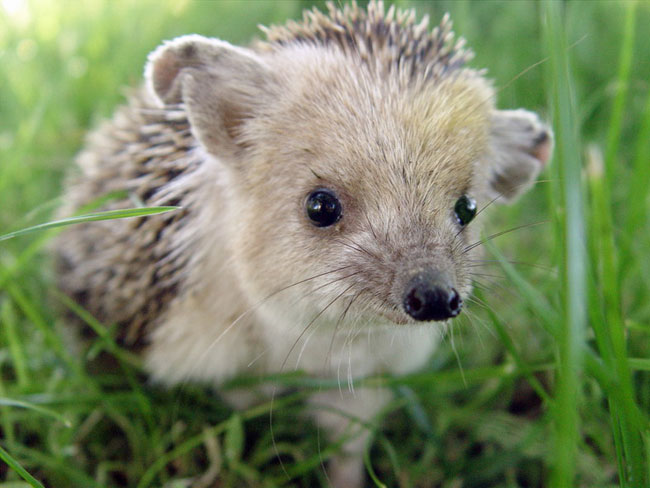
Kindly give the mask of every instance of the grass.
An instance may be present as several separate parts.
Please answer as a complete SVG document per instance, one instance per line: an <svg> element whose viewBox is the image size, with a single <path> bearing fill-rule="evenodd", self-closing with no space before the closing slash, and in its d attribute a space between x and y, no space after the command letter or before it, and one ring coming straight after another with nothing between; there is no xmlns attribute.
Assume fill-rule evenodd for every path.
<svg viewBox="0 0 650 488"><path fill-rule="evenodd" d="M643 28L650 23L650 5L644 2L438 2L415 5L438 19L446 10L477 53L475 66L487 67L497 86L501 108L525 107L537 110L554 123L557 152L541 183L518 203L491 213L489 229L497 231L550 219L548 224L528 227L489 242L485 247L499 277L478 283L475 297L488 307L472 306L425 370L402 378L371 378L365 384L393 387L396 398L383 412L365 459L371 486L428 487L637 487L650 485L650 287L650 233L648 188L650 181L650 46ZM0 487L210 486L218 477L218 486L327 486L320 462L340 446L326 443L302 415L304 397L311 389L336 387L336 382L318 381L293 373L271 378L296 392L241 412L233 412L211 391L192 384L168 391L147 382L136 359L114 343L110 324L99 324L55 291L46 248L57 228L0 240ZM79 1L74 7L52 0L0 0L0 236L51 221L64 176L87 131L123 100L123 87L138 84L146 54L162 40L192 31L244 44L254 33L256 23L278 23L297 15L309 1L256 2L255 8L240 2ZM99 336L89 347L74 351L58 310L66 306L89 322ZM93 372L94 359L106 352L116 357L117 369ZM277 444L274 448L268 425L271 407ZM229 387L242 387L259 379L240 378ZM291 480L278 464L278 454Z"/></svg>

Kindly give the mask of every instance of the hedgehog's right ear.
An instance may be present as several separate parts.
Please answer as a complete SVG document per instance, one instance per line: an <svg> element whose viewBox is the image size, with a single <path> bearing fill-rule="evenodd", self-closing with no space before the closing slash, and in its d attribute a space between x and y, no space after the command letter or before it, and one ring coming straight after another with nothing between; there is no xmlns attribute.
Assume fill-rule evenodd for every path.
<svg viewBox="0 0 650 488"><path fill-rule="evenodd" d="M252 117L269 96L271 77L269 67L250 50L233 46L226 42L197 35L187 35L165 43L150 54L145 74L149 88L163 104L173 104L184 103L194 135L210 153L220 157L236 156L246 144L241 139L241 128L246 119Z"/></svg>

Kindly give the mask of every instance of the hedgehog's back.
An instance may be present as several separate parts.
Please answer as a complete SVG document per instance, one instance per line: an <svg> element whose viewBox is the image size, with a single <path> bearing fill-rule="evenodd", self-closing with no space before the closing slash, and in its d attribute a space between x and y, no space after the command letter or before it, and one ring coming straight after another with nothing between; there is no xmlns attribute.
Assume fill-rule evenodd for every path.
<svg viewBox="0 0 650 488"><path fill-rule="evenodd" d="M194 150L196 143L191 134L183 107L156 108L143 93L138 93L107 122L89 136L87 146L77 159L81 171L68 180L63 215L93 211L121 209L138 206L177 205L184 207L174 212L148 217L101 221L70 226L55 242L60 288L107 325L118 323L118 342L135 347L143 345L146 329L161 313L177 292L183 277L186 254L174 249L173 237L186 223L191 212L186 200L191 188L188 182L201 164Z"/></svg>

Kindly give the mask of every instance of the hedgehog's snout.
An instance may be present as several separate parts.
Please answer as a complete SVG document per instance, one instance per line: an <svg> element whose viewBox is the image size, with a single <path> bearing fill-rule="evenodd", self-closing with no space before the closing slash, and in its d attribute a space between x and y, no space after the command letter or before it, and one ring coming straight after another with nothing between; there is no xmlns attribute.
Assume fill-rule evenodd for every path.
<svg viewBox="0 0 650 488"><path fill-rule="evenodd" d="M436 273L426 272L417 274L407 283L403 297L403 307L405 312L414 319L420 321L441 321L455 317L460 313L462 306L462 299L456 289L448 285L442 277Z"/></svg>

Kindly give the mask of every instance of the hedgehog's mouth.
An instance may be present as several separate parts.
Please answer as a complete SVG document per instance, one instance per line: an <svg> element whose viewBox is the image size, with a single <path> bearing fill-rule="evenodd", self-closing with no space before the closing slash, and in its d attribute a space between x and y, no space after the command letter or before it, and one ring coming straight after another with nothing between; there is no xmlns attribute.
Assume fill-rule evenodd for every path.
<svg viewBox="0 0 650 488"><path fill-rule="evenodd" d="M402 326L423 325L430 324L434 326L438 323L445 323L450 319L444 320L437 320L423 321L417 320L411 317L402 310L396 307L395 309L389 310L384 310L378 313L379 316L390 321L392 325L398 326Z"/></svg>
<svg viewBox="0 0 650 488"><path fill-rule="evenodd" d="M374 311L374 322L379 317L380 317L389 323L386 325L403 326L407 326L419 324L422 324L411 317L404 311L402 307L397 305L391 306L386 306L385 304Z"/></svg>
<svg viewBox="0 0 650 488"><path fill-rule="evenodd" d="M392 308L386 308L382 307L382 309L377 311L376 312L375 318L374 322L377 322L377 318L379 317L388 321L390 325L400 326L407 325L414 322L412 320L396 307ZM385 321L380 321L383 323Z"/></svg>

